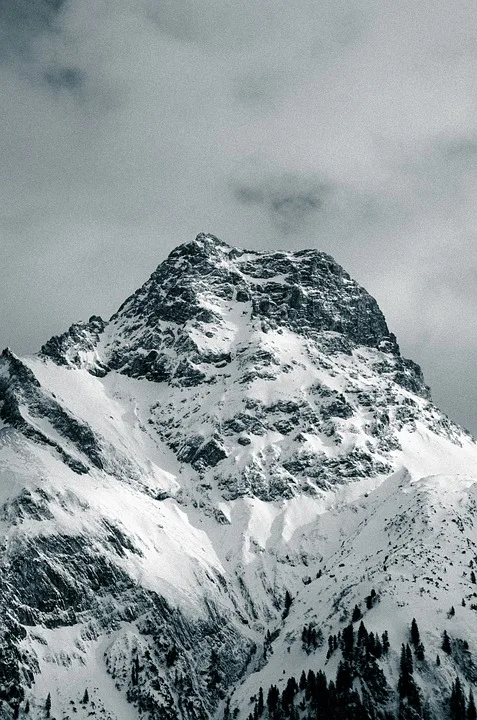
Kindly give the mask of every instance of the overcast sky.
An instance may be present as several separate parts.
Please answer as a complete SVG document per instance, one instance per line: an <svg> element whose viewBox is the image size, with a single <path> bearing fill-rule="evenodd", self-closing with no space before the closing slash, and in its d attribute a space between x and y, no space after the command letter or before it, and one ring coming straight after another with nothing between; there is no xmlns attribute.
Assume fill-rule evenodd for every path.
<svg viewBox="0 0 477 720"><path fill-rule="evenodd" d="M192 239L200 230L214 233L231 244L261 249L315 247L331 254L377 298L404 354L421 363L437 404L477 434L477 202L477 5L474 0L139 0L2 0L0 4L0 246L0 342L20 354L35 351L49 336L94 313L107 317L141 284L175 245Z"/></svg>

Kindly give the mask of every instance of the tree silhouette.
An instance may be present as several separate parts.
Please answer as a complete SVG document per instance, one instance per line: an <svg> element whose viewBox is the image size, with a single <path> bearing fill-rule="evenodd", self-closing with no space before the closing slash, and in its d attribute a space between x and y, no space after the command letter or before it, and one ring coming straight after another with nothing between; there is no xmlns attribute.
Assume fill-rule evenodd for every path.
<svg viewBox="0 0 477 720"><path fill-rule="evenodd" d="M469 693L469 698L468 702L466 720L477 720L477 712L473 695L472 688Z"/></svg>
<svg viewBox="0 0 477 720"><path fill-rule="evenodd" d="M264 702L263 689L260 685L257 707L258 713L261 716L263 712L264 708Z"/></svg>
<svg viewBox="0 0 477 720"><path fill-rule="evenodd" d="M413 617L411 625L411 638L412 644L416 647L419 645L420 641L420 635L416 620Z"/></svg>
<svg viewBox="0 0 477 720"><path fill-rule="evenodd" d="M460 680L458 676L453 684L450 700L450 716L452 720L466 720L466 701Z"/></svg>
<svg viewBox="0 0 477 720"><path fill-rule="evenodd" d="M51 695L49 692L48 695L46 699L45 705L46 715L48 719L50 717L51 705Z"/></svg>
<svg viewBox="0 0 477 720"><path fill-rule="evenodd" d="M441 646L445 653L449 655L451 654L451 646L450 639L446 630L445 629L443 633L442 644Z"/></svg>

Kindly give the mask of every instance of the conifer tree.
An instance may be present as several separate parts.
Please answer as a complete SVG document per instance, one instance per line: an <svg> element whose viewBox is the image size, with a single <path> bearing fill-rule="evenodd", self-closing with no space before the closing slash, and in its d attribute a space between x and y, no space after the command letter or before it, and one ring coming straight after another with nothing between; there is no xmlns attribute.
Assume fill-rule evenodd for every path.
<svg viewBox="0 0 477 720"><path fill-rule="evenodd" d="M282 694L282 706L286 714L289 714L290 707L293 703L296 692L298 688L296 681L294 677L290 677L287 682L287 684Z"/></svg>
<svg viewBox="0 0 477 720"><path fill-rule="evenodd" d="M305 695L306 699L310 699L314 697L316 686L316 677L314 672L310 668L307 675L307 681Z"/></svg>
<svg viewBox="0 0 477 720"><path fill-rule="evenodd" d="M350 624L345 627L342 633L341 644L342 645L343 657L346 659L351 657L353 652L354 644L354 633L353 626L354 625Z"/></svg>
<svg viewBox="0 0 477 720"><path fill-rule="evenodd" d="M458 676L453 684L450 700L450 716L452 720L466 720L466 701L460 680Z"/></svg>
<svg viewBox="0 0 477 720"><path fill-rule="evenodd" d="M416 647L419 645L420 641L420 635L416 620L413 617L411 625L411 638L412 644Z"/></svg>
<svg viewBox="0 0 477 720"><path fill-rule="evenodd" d="M406 644L406 663L409 674L412 674L414 669L413 664L412 653L410 648L408 644Z"/></svg>
<svg viewBox="0 0 477 720"><path fill-rule="evenodd" d="M328 705L328 685L325 673L320 670L316 676L315 688L314 697L314 704L317 710L317 716L319 717L325 713L327 709Z"/></svg>
<svg viewBox="0 0 477 720"><path fill-rule="evenodd" d="M403 643L401 647L400 664L400 672L401 676L403 676L409 674L409 671L407 663L406 648L404 644Z"/></svg>
<svg viewBox="0 0 477 720"><path fill-rule="evenodd" d="M375 646L374 653L376 658L378 659L382 656L383 652L383 648L380 640L378 635L376 635L375 638Z"/></svg>
<svg viewBox="0 0 477 720"><path fill-rule="evenodd" d="M441 646L445 653L449 655L451 654L451 646L450 639L446 630L444 630L443 635L442 641L442 645Z"/></svg>
<svg viewBox="0 0 477 720"><path fill-rule="evenodd" d="M327 691L327 699L328 707L331 709L336 708L337 702L336 692L336 688L335 683L331 680L329 683Z"/></svg>
<svg viewBox="0 0 477 720"><path fill-rule="evenodd" d="M257 707L258 712L259 716L261 716L263 712L264 708L264 702L263 689L260 685L259 691Z"/></svg>
<svg viewBox="0 0 477 720"><path fill-rule="evenodd" d="M425 657L425 651L424 646L422 642L420 642L416 648L415 652L416 654L416 658L420 661L424 661Z"/></svg>
<svg viewBox="0 0 477 720"><path fill-rule="evenodd" d="M466 720L477 720L477 712L473 695L472 688L469 693L469 698L468 702Z"/></svg>
<svg viewBox="0 0 477 720"><path fill-rule="evenodd" d="M336 679L336 691L338 695L345 695L351 691L352 687L353 679L351 669L348 663L344 662L340 662L338 665Z"/></svg>
<svg viewBox="0 0 477 720"><path fill-rule="evenodd" d="M361 620L358 630L357 642L358 646L362 646L366 647L368 643L368 633L364 624Z"/></svg>
<svg viewBox="0 0 477 720"><path fill-rule="evenodd" d="M169 648L166 653L166 663L167 667L172 667L175 663L177 659L179 654L176 645L173 643ZM137 657L136 658L137 667L136 677L138 680L139 674L139 661Z"/></svg>
<svg viewBox="0 0 477 720"><path fill-rule="evenodd" d="M367 638L366 645L366 652L374 657L376 657L376 641L375 636L373 632L370 632Z"/></svg>
<svg viewBox="0 0 477 720"><path fill-rule="evenodd" d="M279 691L277 687L272 684L268 691L267 700L267 705L269 712L270 716L273 716L277 707L280 695Z"/></svg>
<svg viewBox="0 0 477 720"><path fill-rule="evenodd" d="M49 692L45 703L46 717L48 718L50 717L51 705L51 695Z"/></svg>
<svg viewBox="0 0 477 720"><path fill-rule="evenodd" d="M368 610L372 609L375 603L377 598L376 591L372 588L370 595L365 598L365 600L366 606Z"/></svg>
<svg viewBox="0 0 477 720"><path fill-rule="evenodd" d="M421 716L421 701L419 691L415 683L413 676L413 668L412 653L409 645L403 644L401 650L400 671L400 675L398 683L398 690L400 699L399 712L400 718L408 718Z"/></svg>

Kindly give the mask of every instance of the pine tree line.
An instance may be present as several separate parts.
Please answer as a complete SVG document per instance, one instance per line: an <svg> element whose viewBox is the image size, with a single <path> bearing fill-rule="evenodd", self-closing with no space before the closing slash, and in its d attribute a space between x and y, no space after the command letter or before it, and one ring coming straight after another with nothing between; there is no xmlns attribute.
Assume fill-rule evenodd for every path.
<svg viewBox="0 0 477 720"><path fill-rule="evenodd" d="M352 622L336 635L329 635L327 659L337 651L341 654L335 678L330 681L322 670L303 672L298 681L293 677L289 677L282 692L276 685L271 685L266 692L261 686L248 720L364 720L432 720L432 715L414 678L415 664L421 665L426 663L425 650L415 617L410 624L409 641L401 645L399 681L394 689L390 687L378 662L390 652L389 634L385 630L381 635L368 631L362 619L356 631ZM476 708L472 689L466 697L461 681L457 676L443 712L445 720L477 720ZM302 632L302 642L305 650L313 646L317 631L313 625L305 625ZM451 652L450 638L444 631L442 645L444 652ZM359 618L355 608L352 617ZM441 664L437 656L436 665Z"/></svg>

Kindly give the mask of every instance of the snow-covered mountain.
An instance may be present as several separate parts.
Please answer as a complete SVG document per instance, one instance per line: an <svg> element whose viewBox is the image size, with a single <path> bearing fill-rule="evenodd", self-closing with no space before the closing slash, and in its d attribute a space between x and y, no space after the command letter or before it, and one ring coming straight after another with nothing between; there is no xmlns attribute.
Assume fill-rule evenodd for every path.
<svg viewBox="0 0 477 720"><path fill-rule="evenodd" d="M419 366L404 358L375 300L326 254L315 251L261 253L232 248L211 235L200 234L193 242L177 247L107 323L95 316L45 343L38 355L20 359L7 349L0 358L0 559L2 574L0 601L0 717L136 719L140 718L315 717L320 705L305 677L310 669L338 682L333 704L318 717L450 717L449 698L457 676L465 695L477 681L477 586L473 569L477 563L477 447L472 438L433 405ZM401 645L412 656L413 672L402 668ZM372 644L385 633L390 645L383 653ZM412 618L418 622L419 643L410 631ZM272 686L285 693L276 706Z"/></svg>

